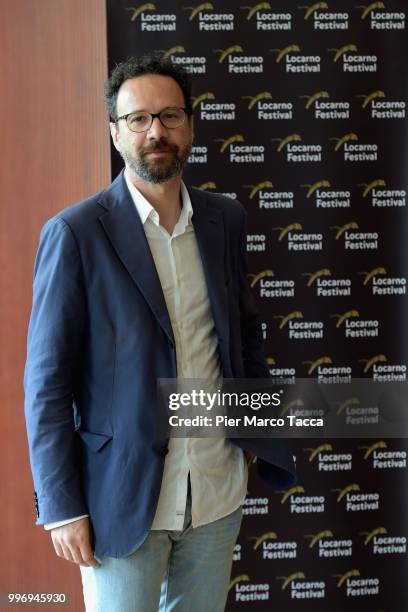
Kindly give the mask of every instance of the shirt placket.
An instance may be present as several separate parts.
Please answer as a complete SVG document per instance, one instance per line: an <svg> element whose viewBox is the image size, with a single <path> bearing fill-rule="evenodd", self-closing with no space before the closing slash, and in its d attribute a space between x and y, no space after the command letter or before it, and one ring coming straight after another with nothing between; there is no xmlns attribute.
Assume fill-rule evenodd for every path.
<svg viewBox="0 0 408 612"><path fill-rule="evenodd" d="M185 288L182 285L179 267L181 264L179 254L179 245L182 235L175 234L167 237L168 245L168 251L172 275L172 281L175 287L174 296L174 330L176 334L176 347L177 365L178 377L185 378L189 376L188 367L187 348L188 346L184 332L182 305L183 305L182 295ZM181 448L179 449L182 454L183 459L180 463L179 477L177 481L176 506L175 509L175 528L180 531L183 528L187 496L187 486L188 474L190 470L189 455L190 451L189 446L189 440L186 438L178 438L174 440Z"/></svg>

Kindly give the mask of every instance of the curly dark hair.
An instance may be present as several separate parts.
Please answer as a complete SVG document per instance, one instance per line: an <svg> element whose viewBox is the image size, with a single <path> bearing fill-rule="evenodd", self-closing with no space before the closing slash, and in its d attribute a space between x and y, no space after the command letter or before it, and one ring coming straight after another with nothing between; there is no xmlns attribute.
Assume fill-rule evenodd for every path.
<svg viewBox="0 0 408 612"><path fill-rule="evenodd" d="M137 57L133 56L115 66L110 75L105 85L104 94L105 101L110 117L114 122L117 118L117 108L116 110L118 92L123 82L129 79L144 75L153 74L168 76L174 79L180 87L184 96L186 113L192 115L191 87L191 78L187 72L180 66L173 63L170 59L164 58L162 53L157 52Z"/></svg>

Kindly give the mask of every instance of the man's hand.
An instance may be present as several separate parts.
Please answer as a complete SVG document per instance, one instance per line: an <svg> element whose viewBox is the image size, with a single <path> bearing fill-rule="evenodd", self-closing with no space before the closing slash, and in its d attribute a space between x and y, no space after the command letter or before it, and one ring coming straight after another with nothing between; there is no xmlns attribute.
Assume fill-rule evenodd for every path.
<svg viewBox="0 0 408 612"><path fill-rule="evenodd" d="M82 565L86 567L100 567L100 565L94 557L91 545L91 525L88 517L83 518L51 530L51 536L55 551L58 556L74 563Z"/></svg>

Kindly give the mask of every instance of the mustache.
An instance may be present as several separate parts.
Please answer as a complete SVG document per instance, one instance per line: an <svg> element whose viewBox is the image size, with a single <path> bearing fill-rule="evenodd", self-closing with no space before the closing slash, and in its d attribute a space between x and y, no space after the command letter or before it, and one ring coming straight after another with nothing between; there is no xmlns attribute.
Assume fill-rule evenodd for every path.
<svg viewBox="0 0 408 612"><path fill-rule="evenodd" d="M154 141L148 146L144 147L141 154L144 156L149 153L164 150L169 150L176 154L178 153L178 146L174 144L168 144L165 140L161 139L160 140Z"/></svg>

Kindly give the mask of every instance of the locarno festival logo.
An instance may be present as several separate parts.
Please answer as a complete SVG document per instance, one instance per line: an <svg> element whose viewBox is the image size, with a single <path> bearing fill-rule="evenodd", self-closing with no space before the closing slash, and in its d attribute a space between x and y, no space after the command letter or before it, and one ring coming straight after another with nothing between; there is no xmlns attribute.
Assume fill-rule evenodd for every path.
<svg viewBox="0 0 408 612"><path fill-rule="evenodd" d="M405 119L406 104L405 100L397 100L391 101L387 100L385 91L378 89L366 94L357 94L356 97L362 100L361 108L370 110L370 115L372 119Z"/></svg>
<svg viewBox="0 0 408 612"><path fill-rule="evenodd" d="M406 555L407 549L407 538L405 535L395 536L390 536L386 527L382 526L378 526L370 531L360 532L360 536L364 537L364 546L370 548L372 555L391 555L402 554Z"/></svg>
<svg viewBox="0 0 408 612"><path fill-rule="evenodd" d="M302 137L299 133L291 133L284 137L272 138L272 142L277 142L276 149L278 153L286 152L286 159L288 163L321 162L322 160L322 146L319 144L303 144Z"/></svg>
<svg viewBox="0 0 408 612"><path fill-rule="evenodd" d="M297 43L293 43L282 48L274 48L270 49L271 53L275 54L275 63L285 66L285 72L289 74L319 73L321 69L321 57L318 55L308 55L301 52L301 47Z"/></svg>
<svg viewBox="0 0 408 612"><path fill-rule="evenodd" d="M348 452L335 452L331 443L326 442L316 447L307 447L302 450L309 453L308 462L316 465L319 472L344 471L348 471L352 469L352 454Z"/></svg>
<svg viewBox="0 0 408 612"><path fill-rule="evenodd" d="M253 95L243 95L240 97L244 100L248 100L248 110L256 110L258 120L293 120L293 102L289 101L283 102L277 102L273 101L273 94L269 91L263 91Z"/></svg>
<svg viewBox="0 0 408 612"><path fill-rule="evenodd" d="M361 359L358 361L364 364L363 372L366 373L371 370L372 374L372 379L378 382L401 382L406 380L407 365L403 363L393 364L389 364L386 355L380 353L366 359Z"/></svg>
<svg viewBox="0 0 408 612"><path fill-rule="evenodd" d="M294 192L289 190L276 190L273 183L270 179L266 179L255 184L243 185L244 188L250 190L249 195L249 199L252 200L256 197L259 209L292 209L294 205Z"/></svg>
<svg viewBox="0 0 408 612"><path fill-rule="evenodd" d="M351 278L339 278L333 277L331 269L327 267L323 267L313 272L305 272L301 275L307 277L307 287L315 287L316 295L318 297L345 297L351 295Z"/></svg>
<svg viewBox="0 0 408 612"><path fill-rule="evenodd" d="M206 73L207 68L206 67L207 58L204 56L194 55L186 55L186 48L182 45L176 45L168 49L157 49L156 51L163 53L163 59L170 59L174 63L180 65L189 73L197 75Z"/></svg>
<svg viewBox="0 0 408 612"><path fill-rule="evenodd" d="M248 74L255 73L253 74L263 73L263 66L264 58L260 55L245 55L243 47L239 44L235 44L223 49L213 49L214 53L218 54L218 63L223 64L228 66L228 72L231 74L241 74L245 73Z"/></svg>
<svg viewBox="0 0 408 612"><path fill-rule="evenodd" d="M342 574L334 574L333 577L337 579L337 587L340 589L345 589L345 593L347 597L363 597L379 595L380 591L380 579L377 577L361 577L361 573L359 569L353 568Z"/></svg>
<svg viewBox="0 0 408 612"><path fill-rule="evenodd" d="M287 247L288 251L321 251L323 248L323 235L319 232L304 232L302 224L295 221L286 226L280 226L274 227L271 229L279 231L278 238L278 242L281 242L285 239L287 239Z"/></svg>
<svg viewBox="0 0 408 612"><path fill-rule="evenodd" d="M279 576L275 579L282 581L281 586L281 590L284 591L289 592L291 599L325 599L325 580L308 580L305 573L299 569L299 571L293 572L287 576Z"/></svg>
<svg viewBox="0 0 408 612"><path fill-rule="evenodd" d="M234 14L231 12L218 12L213 2L204 2L194 6L184 6L182 10L189 11L188 20L191 23L197 25L198 31L210 32L219 31L234 31Z"/></svg>
<svg viewBox="0 0 408 612"><path fill-rule="evenodd" d="M406 189L388 189L386 181L382 178L378 178L368 183L359 183L358 186L363 188L362 196L365 200L370 195L371 203L372 208L400 208L406 206Z"/></svg>
<svg viewBox="0 0 408 612"><path fill-rule="evenodd" d="M317 382L323 384L347 384L351 383L352 368L350 365L344 366L340 366L334 365L332 358L328 355L323 355L313 360L306 360L301 362L308 367L307 372L309 376L313 374L317 377Z"/></svg>
<svg viewBox="0 0 408 612"><path fill-rule="evenodd" d="M241 6L240 9L246 12L246 22L255 23L257 31L288 31L292 29L292 13L287 11L285 12L279 12L272 10L272 6L270 2L258 2L257 4Z"/></svg>
<svg viewBox="0 0 408 612"><path fill-rule="evenodd" d="M360 485L354 482L347 485L341 489L336 488L332 491L337 493L336 500L345 504L345 510L348 512L367 512L378 511L380 507L380 493L377 491L365 493L361 491Z"/></svg>
<svg viewBox="0 0 408 612"><path fill-rule="evenodd" d="M305 489L302 485L298 484L288 490L282 494L281 503L288 507L290 514L306 514L325 513L325 495L307 495ZM289 504L285 503L289 500Z"/></svg>
<svg viewBox="0 0 408 612"><path fill-rule="evenodd" d="M328 48L329 53L333 54L333 62L337 64L341 61L343 73L370 73L377 72L378 64L378 57L374 54L362 54L360 53L357 45L353 43L349 43L338 48Z"/></svg>
<svg viewBox="0 0 408 612"><path fill-rule="evenodd" d="M343 238L344 240L344 250L378 250L379 238L378 232L361 232L355 230L359 230L359 224L355 221L350 221L340 226L330 226L331 230L335 231L335 240L337 241Z"/></svg>
<svg viewBox="0 0 408 612"><path fill-rule="evenodd" d="M368 446L362 446L358 447L364 452L364 460L371 460L372 469L405 469L407 466L407 452L404 450L388 450L388 446L387 442L383 440L380 440Z"/></svg>
<svg viewBox="0 0 408 612"><path fill-rule="evenodd" d="M309 540L308 548L313 551L317 551L319 559L324 559L348 557L352 556L353 550L353 542L351 538L341 538L335 537L334 532L330 529L324 529L316 533L306 534L304 537Z"/></svg>
<svg viewBox="0 0 408 612"><path fill-rule="evenodd" d="M350 208L351 204L351 192L347 189L336 189L332 187L330 180L325 178L326 179L321 179L311 184L302 184L301 188L307 188L306 199L309 199L313 198L316 208L322 209L337 208Z"/></svg>
<svg viewBox="0 0 408 612"><path fill-rule="evenodd" d="M272 269L268 268L256 273L252 273L248 274L251 288L257 287L259 290L259 296L262 298L293 298L295 295L295 281L292 279L277 279Z"/></svg>
<svg viewBox="0 0 408 612"><path fill-rule="evenodd" d="M377 295L381 296L386 295L406 295L407 278L402 276L395 277L388 275L387 270L384 266L380 265L370 270L357 272L359 276L363 277L363 285L366 286L371 284L372 295Z"/></svg>
<svg viewBox="0 0 408 612"><path fill-rule="evenodd" d="M177 28L177 16L173 13L159 13L158 14L156 4L149 2L132 7L125 7L125 10L131 12L130 21L139 23L141 32L174 32Z"/></svg>
<svg viewBox="0 0 408 612"><path fill-rule="evenodd" d="M324 323L321 321L305 321L302 312L299 310L295 310L285 315L274 315L274 318L280 320L279 329L282 330L287 326L288 335L288 339L293 340L302 340L323 339L324 331Z"/></svg>
<svg viewBox="0 0 408 612"><path fill-rule="evenodd" d="M263 532L260 536L250 536L248 540L254 540L253 549L255 551L259 551L261 555L262 559L266 559L270 560L275 559L297 559L298 543L295 541L288 541L280 539L277 533L273 531Z"/></svg>
<svg viewBox="0 0 408 612"><path fill-rule="evenodd" d="M229 587L229 591L233 593L235 597L235 601L240 602L262 601L269 600L270 592L270 587L269 583L256 583L252 582L248 574L240 574L231 580Z"/></svg>
<svg viewBox="0 0 408 612"><path fill-rule="evenodd" d="M249 145L245 144L245 137L241 134L235 134L224 139L216 137L215 142L220 143L219 148L220 153L229 152L229 161L232 163L260 163L264 162L265 149L264 145Z"/></svg>
<svg viewBox="0 0 408 612"><path fill-rule="evenodd" d="M213 91L207 91L192 97L192 106L194 111L200 110L200 119L204 121L230 121L236 119L236 104L233 102L218 102Z"/></svg>
<svg viewBox="0 0 408 612"><path fill-rule="evenodd" d="M339 137L330 137L329 141L335 141L334 152L342 151L344 161L349 162L372 162L378 160L378 154L379 148L377 143L360 143L358 135L352 131Z"/></svg>
<svg viewBox="0 0 408 612"><path fill-rule="evenodd" d="M380 325L378 319L361 319L359 311L354 308L352 308L343 313L337 313L330 315L332 318L336 319L336 329L340 328L344 330L344 338L361 338L378 337Z"/></svg>
<svg viewBox="0 0 408 612"><path fill-rule="evenodd" d="M406 15L405 11L400 10L396 11L388 11L384 2L380 1L376 1L366 5L358 5L354 8L361 10L361 20L365 22L369 21L371 30L401 30L405 29L405 23Z"/></svg>
<svg viewBox="0 0 408 612"><path fill-rule="evenodd" d="M349 14L346 10L338 11L331 11L327 2L316 2L312 4L297 7L304 10L304 20L309 23L312 22L314 30L321 31L329 31L348 30L349 26Z"/></svg>
<svg viewBox="0 0 408 612"><path fill-rule="evenodd" d="M360 400L355 396L347 398L341 402L336 402L337 407L336 414L339 417L343 419L344 424L348 426L378 424L379 420L379 410L378 406L362 406Z"/></svg>
<svg viewBox="0 0 408 612"><path fill-rule="evenodd" d="M342 120L350 118L350 101L334 101L330 100L330 93L326 90L319 90L310 95L300 95L300 99L306 99L305 106L306 110L313 109L314 111L314 118L320 120Z"/></svg>

